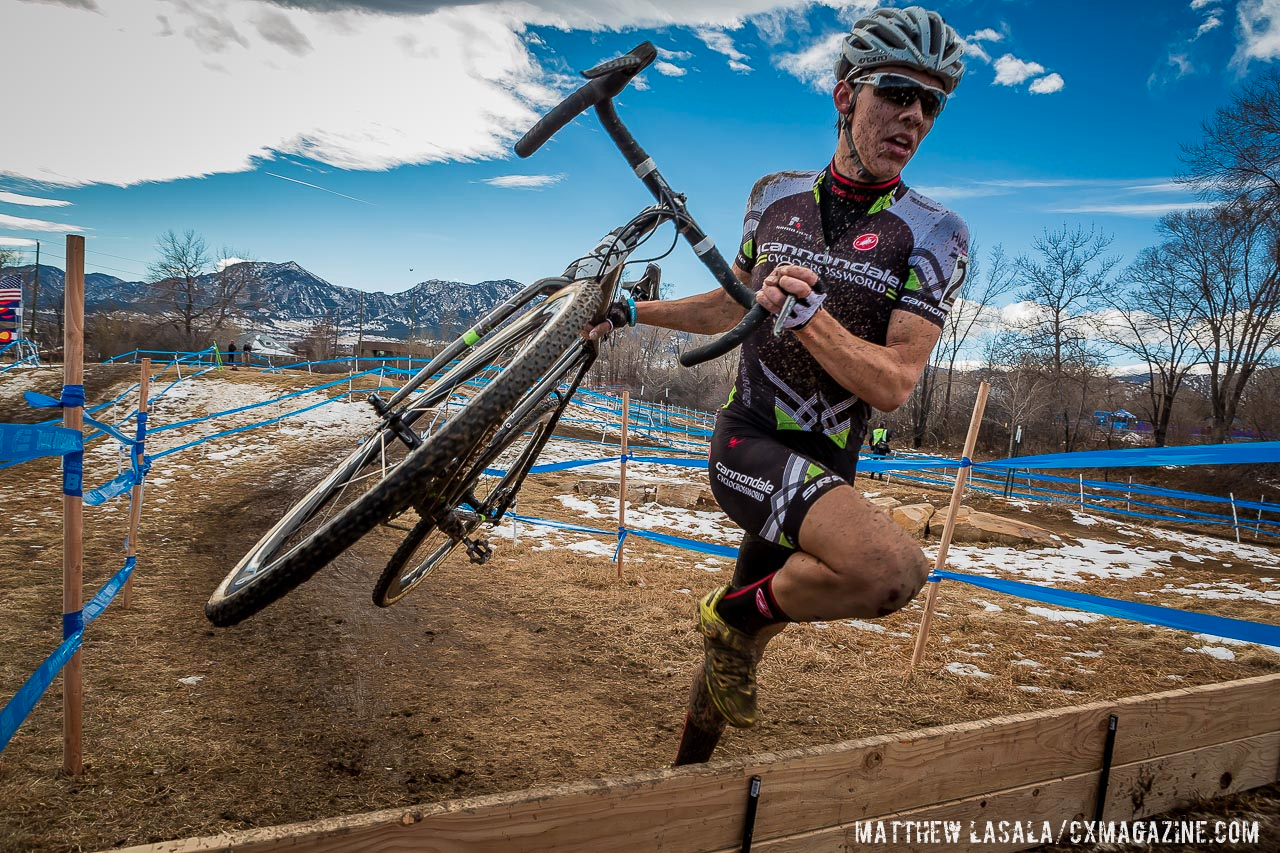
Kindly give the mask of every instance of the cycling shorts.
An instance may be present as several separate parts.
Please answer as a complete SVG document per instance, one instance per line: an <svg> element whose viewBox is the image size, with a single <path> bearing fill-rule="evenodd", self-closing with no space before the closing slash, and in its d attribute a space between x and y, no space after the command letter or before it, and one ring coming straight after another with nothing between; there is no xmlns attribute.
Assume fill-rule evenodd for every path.
<svg viewBox="0 0 1280 853"><path fill-rule="evenodd" d="M797 549L800 529L806 515L819 498L834 488L852 483L858 457L839 447L824 434L765 429L723 408L718 414L709 454L709 477L712 493L725 513L749 535L789 549Z"/></svg>

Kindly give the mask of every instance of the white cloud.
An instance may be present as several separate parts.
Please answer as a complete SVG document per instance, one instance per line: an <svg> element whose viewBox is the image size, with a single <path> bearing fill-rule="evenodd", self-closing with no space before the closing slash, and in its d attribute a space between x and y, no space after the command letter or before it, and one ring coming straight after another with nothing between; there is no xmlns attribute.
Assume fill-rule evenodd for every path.
<svg viewBox="0 0 1280 853"><path fill-rule="evenodd" d="M1055 209L1050 212L1077 214L1091 213L1147 217L1157 217L1168 213L1189 210L1210 208L1214 204L1210 202L1182 202L1180 203L1154 204L1088 204L1075 207Z"/></svg>
<svg viewBox="0 0 1280 853"><path fill-rule="evenodd" d="M220 271L225 268L236 264L249 262L247 259L236 257L219 258L215 265L216 270Z"/></svg>
<svg viewBox="0 0 1280 853"><path fill-rule="evenodd" d="M0 236L0 246L17 246L24 247L35 246L37 241L33 239L14 237L10 237Z"/></svg>
<svg viewBox="0 0 1280 853"><path fill-rule="evenodd" d="M0 202L18 205L38 207L60 207L69 206L71 202L61 200L41 198L23 195L15 193L0 191Z"/></svg>
<svg viewBox="0 0 1280 853"><path fill-rule="evenodd" d="M728 64L731 70L741 73L749 73L754 69L745 63L734 60L730 60Z"/></svg>
<svg viewBox="0 0 1280 853"><path fill-rule="evenodd" d="M1194 10L1198 10L1207 6L1213 5L1219 2L1219 0L1191 0L1190 8Z"/></svg>
<svg viewBox="0 0 1280 853"><path fill-rule="evenodd" d="M652 65L653 69L665 76L676 77L683 76L687 73L686 69L675 65L671 63L659 60Z"/></svg>
<svg viewBox="0 0 1280 853"><path fill-rule="evenodd" d="M708 48L733 60L740 62L747 59L746 55L737 50L731 37L725 32L708 28L696 28L695 35L706 44Z"/></svg>
<svg viewBox="0 0 1280 853"><path fill-rule="evenodd" d="M554 175L507 175L486 179L482 181L495 187L517 189L539 189L554 185L564 179L565 175L561 174Z"/></svg>
<svg viewBox="0 0 1280 853"><path fill-rule="evenodd" d="M12 216L0 213L0 228L12 229L24 231L71 232L80 232L88 230L81 226Z"/></svg>
<svg viewBox="0 0 1280 853"><path fill-rule="evenodd" d="M1034 94L1047 94L1059 92L1064 88L1064 80L1058 73L1051 73L1033 81L1029 87L1029 91Z"/></svg>
<svg viewBox="0 0 1280 853"><path fill-rule="evenodd" d="M786 71L816 91L828 93L833 89L835 82L833 66L845 34L838 32L829 35L797 53L775 55L775 66Z"/></svg>
<svg viewBox="0 0 1280 853"><path fill-rule="evenodd" d="M1152 184L1143 184L1125 187L1124 189L1132 192L1145 193L1188 192L1188 186L1175 182L1161 182Z"/></svg>
<svg viewBox="0 0 1280 853"><path fill-rule="evenodd" d="M1025 61L1017 58L1010 54L1006 54L995 61L994 66L996 73L995 84L1010 86L1018 85L1033 77L1043 74L1046 68L1038 63Z"/></svg>
<svg viewBox="0 0 1280 853"><path fill-rule="evenodd" d="M991 61L990 55L978 44L971 42L964 42L963 50L965 55L974 57L989 65Z"/></svg>
<svg viewBox="0 0 1280 853"><path fill-rule="evenodd" d="M991 28L982 28L964 39L967 42L982 41L989 41L998 42L1003 40L1003 34Z"/></svg>
<svg viewBox="0 0 1280 853"><path fill-rule="evenodd" d="M926 197L939 201L947 202L965 199L1003 195L1010 193L1009 189L985 185L974 185L965 187L945 186L918 186L914 188Z"/></svg>
<svg viewBox="0 0 1280 853"><path fill-rule="evenodd" d="M672 60L683 61L691 59L693 54L687 51L677 51L665 49L660 47L655 47L656 51L659 58L670 61Z"/></svg>
<svg viewBox="0 0 1280 853"><path fill-rule="evenodd" d="M1222 25L1221 19L1215 15L1208 18L1199 26L1194 38L1198 38Z"/></svg>
<svg viewBox="0 0 1280 853"><path fill-rule="evenodd" d="M1270 61L1280 57L1280 0L1241 0L1237 10L1240 36L1240 41L1233 62L1237 66L1245 66L1252 60Z"/></svg>
<svg viewBox="0 0 1280 853"><path fill-rule="evenodd" d="M639 5L605 0L493 0L457 5L293 0L268 5L257 0L156 4L124 0L97 0L94 12L51 3L5 3L5 32L23 32L0 52L0 79L25 79L36 66L49 90L76 89L78 121L89 128L118 125L121 97L130 102L129 134L70 134L55 128L7 135L0 173L57 187L100 183L126 185L249 170L279 154L301 156L343 169L383 170L410 164L509 157L512 142L565 93L569 78L541 65L528 29L535 25L593 32L679 26L712 30L739 28L749 17L785 7L808 7L808 0L651 0ZM727 34L707 35L732 61L747 63ZM50 63L44 46L55 40L77 63ZM367 14L360 6L389 8L390 14ZM403 13L418 4L429 11Z"/></svg>

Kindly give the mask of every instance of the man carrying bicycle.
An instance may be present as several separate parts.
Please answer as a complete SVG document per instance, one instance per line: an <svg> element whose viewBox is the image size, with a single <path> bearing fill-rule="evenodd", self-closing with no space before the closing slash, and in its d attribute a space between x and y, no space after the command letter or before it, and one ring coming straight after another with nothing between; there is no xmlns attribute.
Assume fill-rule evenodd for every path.
<svg viewBox="0 0 1280 853"><path fill-rule="evenodd" d="M699 604L698 625L704 637L705 663L696 683L678 763L707 760L724 723L746 728L757 722L756 664L767 642L790 622L882 617L903 608L921 589L928 573L927 559L911 538L853 487L855 466L872 408L892 412L906 401L922 372L966 272L968 231L961 217L903 185L900 176L963 75L963 42L936 12L914 7L877 10L855 22L836 63L837 148L829 165L819 172L781 172L761 178L751 192L733 272L790 333L775 337L769 322L744 342L738 377L728 402L718 415L709 460L712 491L725 512L745 530L733 582L708 594ZM617 302L590 336L599 338L614 326L644 324L702 334L726 332L742 318L742 309L723 289L671 302ZM708 695L719 715L706 713Z"/></svg>

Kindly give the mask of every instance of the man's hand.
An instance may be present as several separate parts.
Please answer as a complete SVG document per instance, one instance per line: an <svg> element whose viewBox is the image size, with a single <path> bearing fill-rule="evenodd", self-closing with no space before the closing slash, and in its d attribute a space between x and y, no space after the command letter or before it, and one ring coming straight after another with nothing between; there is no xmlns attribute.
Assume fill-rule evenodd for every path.
<svg viewBox="0 0 1280 853"><path fill-rule="evenodd" d="M627 298L616 301L609 306L604 320L600 323L586 331L587 340L601 340L616 328L623 326L634 326L636 321L635 304L634 300Z"/></svg>
<svg viewBox="0 0 1280 853"><path fill-rule="evenodd" d="M816 272L808 268L796 265L784 264L778 266L766 276L763 286L757 294L757 302L775 316L782 310L788 296L796 297L794 303L782 322L782 328L798 329L807 324L818 310L825 299L825 290Z"/></svg>

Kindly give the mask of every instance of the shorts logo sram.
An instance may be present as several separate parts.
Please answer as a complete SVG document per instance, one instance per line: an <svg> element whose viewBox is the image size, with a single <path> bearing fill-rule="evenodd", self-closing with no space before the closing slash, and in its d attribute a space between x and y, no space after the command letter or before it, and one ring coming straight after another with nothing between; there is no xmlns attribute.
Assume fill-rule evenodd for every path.
<svg viewBox="0 0 1280 853"><path fill-rule="evenodd" d="M878 245L879 239L878 235L873 233L865 233L855 238L852 245L854 249L861 251L868 251L875 248Z"/></svg>

